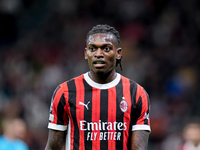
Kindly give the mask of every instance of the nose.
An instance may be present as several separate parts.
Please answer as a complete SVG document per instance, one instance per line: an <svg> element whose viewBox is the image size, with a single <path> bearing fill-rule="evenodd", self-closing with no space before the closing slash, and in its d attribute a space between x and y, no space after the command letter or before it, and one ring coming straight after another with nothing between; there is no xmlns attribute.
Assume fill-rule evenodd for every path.
<svg viewBox="0 0 200 150"><path fill-rule="evenodd" d="M96 50L95 57L99 57L97 58L102 57L103 57L103 52L101 48L99 48Z"/></svg>

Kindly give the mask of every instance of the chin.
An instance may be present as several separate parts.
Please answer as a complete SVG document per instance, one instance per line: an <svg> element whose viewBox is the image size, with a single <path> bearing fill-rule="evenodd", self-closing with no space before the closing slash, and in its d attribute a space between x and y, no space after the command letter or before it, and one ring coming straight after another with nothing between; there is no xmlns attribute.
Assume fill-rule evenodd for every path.
<svg viewBox="0 0 200 150"><path fill-rule="evenodd" d="M101 75L102 73L102 75L106 73L104 70L96 70L93 72L99 75Z"/></svg>
<svg viewBox="0 0 200 150"><path fill-rule="evenodd" d="M103 75L111 73L113 70L113 69L108 70L102 69L94 69L96 70L92 70L95 74L99 75Z"/></svg>

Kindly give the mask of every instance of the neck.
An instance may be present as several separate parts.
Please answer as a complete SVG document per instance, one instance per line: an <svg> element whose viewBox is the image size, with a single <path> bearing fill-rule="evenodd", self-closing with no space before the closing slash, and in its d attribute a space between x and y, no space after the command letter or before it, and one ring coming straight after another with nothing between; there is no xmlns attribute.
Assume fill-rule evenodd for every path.
<svg viewBox="0 0 200 150"><path fill-rule="evenodd" d="M94 71L90 70L89 74L88 74L91 79L95 82L102 84L108 83L112 81L116 78L117 74L115 71L116 70L113 70L107 73L95 73Z"/></svg>

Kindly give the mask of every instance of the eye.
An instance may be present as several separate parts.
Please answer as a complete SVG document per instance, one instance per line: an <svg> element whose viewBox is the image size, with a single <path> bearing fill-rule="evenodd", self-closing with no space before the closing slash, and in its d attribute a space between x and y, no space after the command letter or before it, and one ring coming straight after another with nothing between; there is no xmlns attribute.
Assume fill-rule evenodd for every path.
<svg viewBox="0 0 200 150"><path fill-rule="evenodd" d="M96 48L92 46L88 48L91 52L95 51L96 49Z"/></svg>
<svg viewBox="0 0 200 150"><path fill-rule="evenodd" d="M110 47L106 46L104 49L104 51L108 52L112 49Z"/></svg>

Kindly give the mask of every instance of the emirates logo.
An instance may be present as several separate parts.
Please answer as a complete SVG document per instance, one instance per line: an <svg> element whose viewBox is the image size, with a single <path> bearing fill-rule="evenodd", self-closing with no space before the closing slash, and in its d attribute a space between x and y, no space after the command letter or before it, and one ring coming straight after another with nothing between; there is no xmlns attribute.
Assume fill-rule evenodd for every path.
<svg viewBox="0 0 200 150"><path fill-rule="evenodd" d="M124 97L122 97L122 101L120 103L120 108L122 112L126 112L128 108L128 106L127 102L126 102Z"/></svg>

